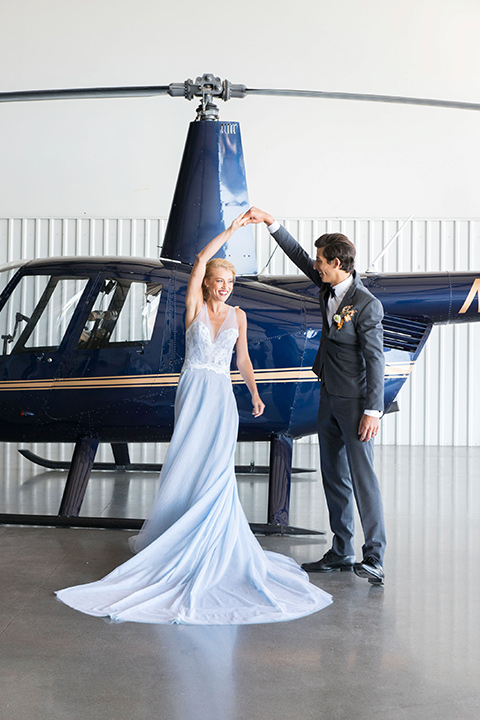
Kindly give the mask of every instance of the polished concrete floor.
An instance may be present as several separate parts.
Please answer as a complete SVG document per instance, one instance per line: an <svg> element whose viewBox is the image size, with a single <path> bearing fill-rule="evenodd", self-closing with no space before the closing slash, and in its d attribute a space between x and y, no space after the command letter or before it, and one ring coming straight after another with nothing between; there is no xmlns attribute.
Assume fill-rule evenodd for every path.
<svg viewBox="0 0 480 720"><path fill-rule="evenodd" d="M129 556L126 531L0 526L0 718L26 720L262 720L268 718L318 720L477 720L480 716L480 562L480 448L378 447L375 457L385 503L389 543L385 566L387 577L385 588L374 588L351 572L312 576L313 581L332 594L335 602L323 611L296 621L269 625L217 627L162 626L112 623L82 615L55 601L54 589L98 578ZM66 473L39 469L18 456L16 445L0 448L0 512L56 513ZM155 475L93 473L83 514L137 517L144 512L155 492ZM318 471L295 477L292 491L291 524L326 530L326 513ZM262 546L292 555L299 562L318 559L330 545L328 536L260 538ZM250 521L264 521L267 486L266 479L239 477L240 495ZM298 466L317 468L317 448L298 444L293 459ZM239 461L263 461L266 448L240 446ZM54 457L55 449L35 447L34 451Z"/></svg>

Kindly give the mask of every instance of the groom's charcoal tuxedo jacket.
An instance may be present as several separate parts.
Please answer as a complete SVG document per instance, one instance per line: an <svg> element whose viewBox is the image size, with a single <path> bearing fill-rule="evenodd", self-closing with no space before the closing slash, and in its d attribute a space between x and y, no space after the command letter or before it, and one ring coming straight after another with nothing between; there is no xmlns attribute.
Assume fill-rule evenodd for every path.
<svg viewBox="0 0 480 720"><path fill-rule="evenodd" d="M327 317L327 305L330 285L322 282L319 274L314 268L314 262L307 253L288 232L282 225L273 236L287 256L320 288L319 303L323 321L323 327L319 349L312 369L318 376L329 394L336 396L365 399L364 409L384 411L384 374L383 329L382 325L383 309L381 304L362 283L357 273L353 272L353 280L335 314L340 314L343 307L352 306L353 313L350 321L344 322L340 329L334 321L329 329Z"/></svg>

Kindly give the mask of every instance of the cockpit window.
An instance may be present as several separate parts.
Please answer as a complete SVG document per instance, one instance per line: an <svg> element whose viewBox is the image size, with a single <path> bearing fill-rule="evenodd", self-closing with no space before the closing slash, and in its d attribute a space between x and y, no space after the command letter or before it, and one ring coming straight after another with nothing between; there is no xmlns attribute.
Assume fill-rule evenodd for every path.
<svg viewBox="0 0 480 720"><path fill-rule="evenodd" d="M67 278L38 275L27 275L20 280L0 313L0 353L3 355L34 350L53 350L58 347L62 339L89 278Z"/></svg>
<svg viewBox="0 0 480 720"><path fill-rule="evenodd" d="M162 284L147 282L140 282L118 279L106 279L93 305L78 343L78 349L95 349L109 347L114 347L119 345L145 343L151 339L162 291Z"/></svg>
<svg viewBox="0 0 480 720"><path fill-rule="evenodd" d="M36 350L47 351L55 350L60 344L89 279L41 275L25 275L17 284L0 313L0 356ZM77 349L95 349L148 342L152 336L163 286L158 283L116 279L105 280L88 316L77 345Z"/></svg>

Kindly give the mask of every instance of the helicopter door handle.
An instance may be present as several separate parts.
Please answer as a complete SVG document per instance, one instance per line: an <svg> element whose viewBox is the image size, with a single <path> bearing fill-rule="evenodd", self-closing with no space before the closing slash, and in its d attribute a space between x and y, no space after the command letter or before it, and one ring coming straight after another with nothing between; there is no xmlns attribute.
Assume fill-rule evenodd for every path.
<svg viewBox="0 0 480 720"><path fill-rule="evenodd" d="M47 356L44 352L39 355L37 355L37 360L39 360L41 362L46 362L50 363L52 362L52 358L51 357L47 357Z"/></svg>

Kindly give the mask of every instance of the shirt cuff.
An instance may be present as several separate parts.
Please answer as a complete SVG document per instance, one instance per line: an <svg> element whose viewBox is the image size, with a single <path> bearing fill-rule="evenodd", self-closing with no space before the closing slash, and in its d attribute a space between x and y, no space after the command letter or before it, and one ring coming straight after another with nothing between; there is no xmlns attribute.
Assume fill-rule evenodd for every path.
<svg viewBox="0 0 480 720"><path fill-rule="evenodd" d="M383 412L378 410L364 410L364 414L372 417L381 418L383 414Z"/></svg>
<svg viewBox="0 0 480 720"><path fill-rule="evenodd" d="M272 234L276 232L281 226L279 222L277 220L273 220L275 221L270 225L267 226L267 228L270 234Z"/></svg>

